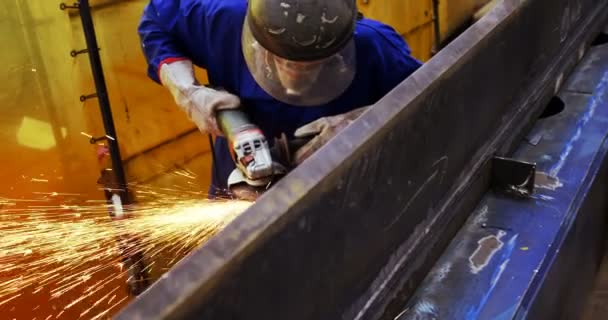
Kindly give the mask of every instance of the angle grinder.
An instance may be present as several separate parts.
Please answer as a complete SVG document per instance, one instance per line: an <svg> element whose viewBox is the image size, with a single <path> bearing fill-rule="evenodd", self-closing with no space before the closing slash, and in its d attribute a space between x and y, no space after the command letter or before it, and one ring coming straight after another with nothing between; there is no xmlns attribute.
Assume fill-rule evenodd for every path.
<svg viewBox="0 0 608 320"><path fill-rule="evenodd" d="M295 151L308 142L310 138L288 140L285 134L275 140L271 149L263 132L254 124L250 121L246 113L240 109L230 109L217 111L217 120L220 129L228 141L232 157L236 167L229 176L227 185L230 191L235 197L245 200L255 200L273 184L285 175L293 166L293 155Z"/></svg>

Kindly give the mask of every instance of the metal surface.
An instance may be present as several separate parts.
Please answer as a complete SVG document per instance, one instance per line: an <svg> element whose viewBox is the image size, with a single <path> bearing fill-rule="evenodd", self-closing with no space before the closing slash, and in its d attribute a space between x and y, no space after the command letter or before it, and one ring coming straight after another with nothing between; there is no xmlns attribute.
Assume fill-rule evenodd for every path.
<svg viewBox="0 0 608 320"><path fill-rule="evenodd" d="M515 199L491 193L487 194L418 290L398 320L415 319L576 319L593 282L595 272L603 254L608 208L608 141L608 45L592 49L570 78L559 95L567 106L562 113L540 121L535 129L544 135L537 145L523 144L515 154L516 158L538 163L537 192L528 200Z"/></svg>
<svg viewBox="0 0 608 320"><path fill-rule="evenodd" d="M489 161L495 153L504 155L516 146L555 91L555 80L576 63L578 50L587 44L606 16L606 2L590 0L505 0L364 114L306 162L294 170L219 234L180 263L118 315L117 319L248 319L359 319L394 318L466 218L488 187Z"/></svg>

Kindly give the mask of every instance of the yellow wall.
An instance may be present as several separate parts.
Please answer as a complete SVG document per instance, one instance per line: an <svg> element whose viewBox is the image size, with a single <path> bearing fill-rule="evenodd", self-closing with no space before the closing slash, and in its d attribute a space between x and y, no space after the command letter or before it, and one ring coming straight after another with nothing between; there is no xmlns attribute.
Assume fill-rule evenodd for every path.
<svg viewBox="0 0 608 320"><path fill-rule="evenodd" d="M0 41L4 46L0 52L0 137L2 144L0 151L0 182L0 216L2 227L27 219L38 218L60 213L71 214L73 206L92 206L103 202L103 194L95 183L99 175L95 149L81 133L90 130L87 125L88 110L79 101L78 97L81 92L81 65L69 56L70 50L80 46L80 34L75 32L65 13L60 11L58 1L38 0L2 0L0 4ZM8 296L2 296L0 308L1 319L42 319L59 314L68 303L86 295L87 284L83 281L82 285L56 299L52 299L49 286L37 292L31 286L19 292L19 296L9 301ZM121 287L124 281L118 279L63 313L61 318L76 318L114 287ZM7 284L21 274L15 270L0 270L0 283ZM91 281L99 281L109 276L115 275L115 271L107 269L92 276ZM95 215L101 218L110 218L102 205L95 213L83 210L88 216ZM41 273L47 272L55 277L54 266L49 264L48 268L35 270ZM34 252L31 257L40 263L48 258ZM124 289L116 292L118 300L126 296ZM0 253L5 263L10 263L10 254L6 258L5 253ZM103 306L92 308L92 313L103 312ZM29 244L35 250L37 245L34 237Z"/></svg>
<svg viewBox="0 0 608 320"><path fill-rule="evenodd" d="M50 1L5 0L0 3L0 37L5 46L0 52L0 58L2 62L0 88L0 132L2 143L0 154L2 160L0 197L31 197L33 192L76 192L96 197L100 195L95 184L98 174L94 149L80 133L87 130L85 109L78 101L78 80L79 68L69 56L69 52L72 48L72 33L69 22L58 9L57 3Z"/></svg>
<svg viewBox="0 0 608 320"><path fill-rule="evenodd" d="M8 67L3 69L2 94L0 98L4 109L1 133L7 146L1 150L5 165L0 173L3 180L31 185L31 177L38 175L43 180L53 175L61 180L38 183L31 188L77 190L95 193L99 167L97 163L95 146L91 146L81 132L95 136L104 134L97 99L92 99L82 103L78 99L79 95L95 92L87 54L69 57L70 50L85 48L84 39L79 18L75 12L60 11L56 2L41 0L9 0L2 3L2 27L12 32L3 32L4 42L14 44L11 50L3 50L0 54ZM91 1L94 6L93 15L122 155L125 161L129 182L147 182L164 180L162 173L179 168L190 170L208 167L210 160L206 136L198 133L182 112L177 109L167 91L147 78L145 61L141 52L136 28L146 0L119 1L113 0ZM359 9L367 16L390 24L407 39L416 57L424 61L429 60L434 43L432 0L358 0ZM468 18L473 9L486 0L441 0L442 30L447 33ZM197 186L204 188L208 184L209 172L195 172ZM2 190L5 194L16 187L4 185ZM171 184L179 183L171 179Z"/></svg>
<svg viewBox="0 0 608 320"><path fill-rule="evenodd" d="M431 58L435 43L433 18L433 0L357 0L358 8L366 17L382 21L394 27L406 40L412 49L413 55L417 58L426 61ZM490 0L439 0L439 13L440 37L442 41L455 33L472 19L474 12Z"/></svg>
<svg viewBox="0 0 608 320"><path fill-rule="evenodd" d="M68 53L74 49L85 49L85 43L80 20L76 11L60 11L58 3L51 1L8 0L1 3L0 10L3 42L12 45L0 53L6 66L0 72L2 78L0 100L3 110L0 126L4 147L0 149L4 160L0 176L6 183L0 187L0 195L8 197L35 192L79 192L101 197L96 183L101 167L96 156L97 146L89 144L88 136L102 136L104 132L97 98L81 102L78 96L95 92L88 56L83 54L73 58ZM178 136L195 131L193 125L175 106L165 89L149 80L145 73L146 65L140 49L136 29L142 10L147 1L99 1L91 1L103 66L122 155L125 161L129 182L146 181L159 174L175 167L174 159L181 159L183 164L208 151L207 138L200 134L188 140L190 144L179 143L179 149L168 151L173 155L167 159L161 158L146 169L142 169L141 153L162 144L168 149ZM207 184L209 173L201 173L202 186ZM137 171L131 164L137 162Z"/></svg>
<svg viewBox="0 0 608 320"><path fill-rule="evenodd" d="M405 38L412 50L412 52L415 57L424 61L430 59L434 43L433 16L432 0L357 0L359 10L367 17L384 22L390 25L400 34Z"/></svg>
<svg viewBox="0 0 608 320"><path fill-rule="evenodd" d="M97 99L80 102L79 95L95 92L87 54L71 58L70 50L86 48L80 20L76 13L58 10L60 1L36 0L5 0L0 2L0 41L5 45L0 54L3 66L0 70L0 138L2 142L0 176L0 217L3 223L18 223L27 216L42 218L57 212L68 214L78 211L90 218L109 219L103 193L97 184L101 167L97 157L97 145L90 145L88 135L99 136L104 134ZM207 138L193 131L194 127L176 107L163 88L151 82L145 75L145 63L139 47L136 25L146 1L98 1L90 1L95 7L93 14L121 149L132 182L152 179L159 185L187 191L203 190L207 187L210 160L206 158ZM113 313L126 303L125 279L117 279L92 294L86 291L94 283L116 275L116 271L108 268L95 274L80 286L56 299L51 299L50 286L33 293L34 288L26 288L11 302L3 295L0 311L4 318L46 319L49 315L76 319L109 291L116 289L114 302L124 301L110 312ZM0 283L15 279L17 273L0 270ZM100 305L92 309L91 314L100 313L110 306ZM61 308L86 295L86 299L65 310ZM176 168L182 169L176 173L159 177L155 175ZM144 157L137 157L146 149L154 149ZM49 270L36 270L52 273L54 267L49 264ZM193 197L204 198L202 193L193 193ZM44 261L45 255L32 257ZM156 187L153 191L164 193ZM204 159L195 163L194 158Z"/></svg>
<svg viewBox="0 0 608 320"><path fill-rule="evenodd" d="M455 32L462 28L463 24L470 22L475 12L488 2L490 0L452 0L446 1L444 0L439 2L440 32L442 41L444 40Z"/></svg>
<svg viewBox="0 0 608 320"><path fill-rule="evenodd" d="M169 174L177 169L182 168L188 169L194 160L194 167L198 168L198 162L211 163L207 136L201 134L174 103L167 90L150 80L146 74L147 65L140 48L140 40L136 30L143 9L148 1L136 0L134 1L105 1L104 5L94 6L93 15L103 64L122 156L125 161L125 168L128 182L168 187L187 182L183 176ZM84 103L88 113L90 130L98 136L103 130L102 123L98 110L97 100L90 100ZM82 82L82 90L88 92L94 91L86 54L75 59L87 73ZM210 180L210 171L195 172L194 187L206 190ZM205 81L205 73L198 70L199 80ZM72 16L73 24L79 24L78 16ZM167 180L165 173L174 178Z"/></svg>

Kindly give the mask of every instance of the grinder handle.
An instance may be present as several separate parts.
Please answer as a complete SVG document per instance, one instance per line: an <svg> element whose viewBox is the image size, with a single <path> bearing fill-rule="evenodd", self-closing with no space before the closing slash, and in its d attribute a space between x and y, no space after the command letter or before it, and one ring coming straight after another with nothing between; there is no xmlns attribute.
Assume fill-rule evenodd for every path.
<svg viewBox="0 0 608 320"><path fill-rule="evenodd" d="M226 110L218 110L216 113L216 117L218 124L219 128L229 141L233 141L233 138L239 133L245 130L250 129L255 127L251 122L248 117L246 113L240 109L228 109Z"/></svg>

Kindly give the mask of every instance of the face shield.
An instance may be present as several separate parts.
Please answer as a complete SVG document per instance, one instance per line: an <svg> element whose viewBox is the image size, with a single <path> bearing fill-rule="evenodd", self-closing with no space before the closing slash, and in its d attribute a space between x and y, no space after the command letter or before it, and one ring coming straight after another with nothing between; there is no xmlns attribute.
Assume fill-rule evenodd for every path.
<svg viewBox="0 0 608 320"><path fill-rule="evenodd" d="M269 94L278 100L288 104L302 106L317 106L330 102L342 94L350 86L356 71L356 60L354 39L350 39L340 51L326 58L312 61L293 61L282 58L265 49L252 35L248 22L245 21L243 30L242 41L243 53L248 67L257 83ZM302 43L303 49L308 44Z"/></svg>

